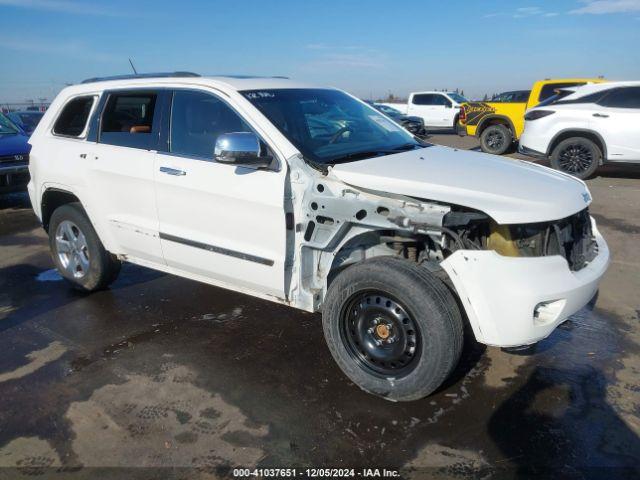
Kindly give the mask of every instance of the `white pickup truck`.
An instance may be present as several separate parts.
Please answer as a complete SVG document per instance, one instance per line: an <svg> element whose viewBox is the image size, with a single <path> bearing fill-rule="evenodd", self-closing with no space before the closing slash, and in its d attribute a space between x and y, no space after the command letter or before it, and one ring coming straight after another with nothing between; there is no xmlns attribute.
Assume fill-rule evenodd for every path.
<svg viewBox="0 0 640 480"><path fill-rule="evenodd" d="M467 321L478 342L502 347L535 343L592 299L609 262L608 247L588 213L591 197L585 184L571 176L521 161L426 144L371 106L340 90L306 85L282 78L201 77L182 73L91 81L66 88L56 98L31 137L30 182L28 188L34 210L48 233L53 262L68 282L85 293L106 288L116 279L123 260L311 312L321 312L325 337L331 353L345 374L362 389L392 400L414 400L434 392L455 368L463 346L463 325ZM269 332L269 323L256 314L255 327Z"/></svg>
<svg viewBox="0 0 640 480"><path fill-rule="evenodd" d="M461 95L454 92L430 91L414 92L410 94L407 104L391 103L382 103L385 105L395 108L405 115L421 117L424 121L425 127L450 128L455 129L458 121L459 112L461 104L468 101Z"/></svg>

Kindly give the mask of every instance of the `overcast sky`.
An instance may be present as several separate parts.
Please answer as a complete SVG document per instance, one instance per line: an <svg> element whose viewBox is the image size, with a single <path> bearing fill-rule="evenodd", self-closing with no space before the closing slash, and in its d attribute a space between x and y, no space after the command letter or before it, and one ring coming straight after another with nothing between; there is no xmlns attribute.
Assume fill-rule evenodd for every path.
<svg viewBox="0 0 640 480"><path fill-rule="evenodd" d="M52 98L63 85L94 76L131 73L127 58L131 57L140 72L186 70L206 74L224 73L282 75L306 81L340 87L366 98L383 96L390 91L400 96L419 89L461 88L470 97L529 87L534 80L547 77L604 75L613 79L640 79L640 0L567 0L545 1L494 0L476 1L385 1L283 0L122 1L98 2L66 0L0 0L0 101L21 101L43 97Z"/></svg>

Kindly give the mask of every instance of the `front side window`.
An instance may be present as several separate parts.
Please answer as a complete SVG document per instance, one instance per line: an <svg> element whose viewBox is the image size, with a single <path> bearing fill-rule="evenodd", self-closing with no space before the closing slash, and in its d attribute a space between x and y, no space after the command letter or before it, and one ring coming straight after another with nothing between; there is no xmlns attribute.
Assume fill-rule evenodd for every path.
<svg viewBox="0 0 640 480"><path fill-rule="evenodd" d="M443 95L434 95L434 99L433 104L437 106L452 106L452 102L446 97Z"/></svg>
<svg viewBox="0 0 640 480"><path fill-rule="evenodd" d="M272 89L240 92L277 127L302 154L305 158L315 163L332 165L337 163L360 160L423 147L416 139L390 119L373 108L337 90L325 89Z"/></svg>
<svg viewBox="0 0 640 480"><path fill-rule="evenodd" d="M640 87L623 87L613 91L604 97L600 103L603 106L614 108L629 108L640 109Z"/></svg>
<svg viewBox="0 0 640 480"><path fill-rule="evenodd" d="M157 92L123 92L110 94L105 106L101 122L100 143L138 148L150 149L155 146L154 134L154 117L156 110Z"/></svg>
<svg viewBox="0 0 640 480"><path fill-rule="evenodd" d="M242 132L252 132L250 128L235 111L230 108L225 102L208 93L192 91L176 91L173 97L171 116L170 151L177 154L212 159L216 141L219 135L227 133Z"/></svg>
<svg viewBox="0 0 640 480"><path fill-rule="evenodd" d="M84 96L82 97L74 98L65 105L54 125L53 134L72 137L79 137L84 132L94 100L94 96Z"/></svg>

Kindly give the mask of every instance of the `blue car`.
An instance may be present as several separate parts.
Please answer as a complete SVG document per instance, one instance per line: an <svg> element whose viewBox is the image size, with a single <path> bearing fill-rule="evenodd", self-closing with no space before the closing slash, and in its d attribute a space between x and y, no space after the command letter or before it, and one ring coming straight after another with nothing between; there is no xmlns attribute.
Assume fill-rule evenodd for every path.
<svg viewBox="0 0 640 480"><path fill-rule="evenodd" d="M15 191L24 190L29 180L29 170L28 172L30 146L28 143L28 137L23 130L0 112L0 193L6 193Z"/></svg>

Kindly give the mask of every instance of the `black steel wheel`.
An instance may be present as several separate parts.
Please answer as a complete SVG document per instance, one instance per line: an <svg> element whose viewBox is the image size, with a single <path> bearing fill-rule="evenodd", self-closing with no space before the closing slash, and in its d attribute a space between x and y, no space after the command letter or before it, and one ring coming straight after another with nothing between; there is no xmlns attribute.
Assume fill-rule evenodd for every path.
<svg viewBox="0 0 640 480"><path fill-rule="evenodd" d="M578 178L585 179L591 176L595 171L600 163L602 155L599 148L590 139L579 137L576 137L563 140L554 149L551 156L551 164L556 169L569 174Z"/></svg>
<svg viewBox="0 0 640 480"><path fill-rule="evenodd" d="M414 368L421 349L421 342L418 325L403 305L383 292L378 291L358 292L346 303L341 315L343 340L352 359L366 369L377 375L398 377L406 375Z"/></svg>
<svg viewBox="0 0 640 480"><path fill-rule="evenodd" d="M425 268L407 260L393 257L378 257L350 266L338 274L332 282L323 305L323 329L331 354L347 377L363 390L393 401L409 401L425 397L438 388L456 366L462 350L463 335L461 314L454 298L444 283Z"/></svg>

